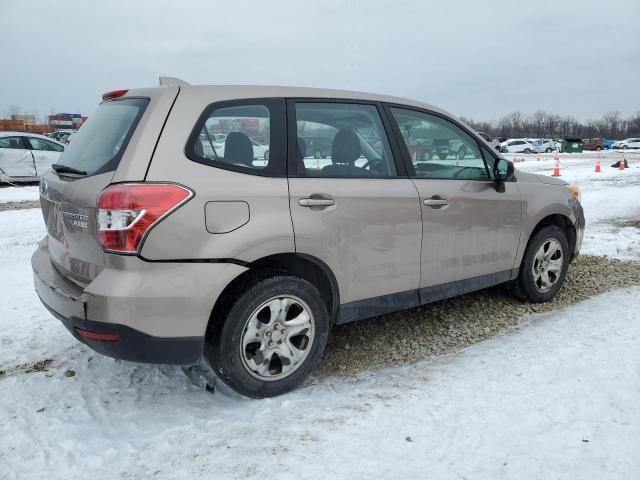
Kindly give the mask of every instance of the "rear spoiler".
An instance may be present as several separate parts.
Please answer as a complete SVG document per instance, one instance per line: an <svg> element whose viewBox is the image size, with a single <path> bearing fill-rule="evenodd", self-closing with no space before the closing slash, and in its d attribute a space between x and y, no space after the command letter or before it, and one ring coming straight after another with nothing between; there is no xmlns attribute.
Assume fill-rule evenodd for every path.
<svg viewBox="0 0 640 480"><path fill-rule="evenodd" d="M191 85L189 83L177 78L173 77L159 77L159 82L160 86L187 86Z"/></svg>

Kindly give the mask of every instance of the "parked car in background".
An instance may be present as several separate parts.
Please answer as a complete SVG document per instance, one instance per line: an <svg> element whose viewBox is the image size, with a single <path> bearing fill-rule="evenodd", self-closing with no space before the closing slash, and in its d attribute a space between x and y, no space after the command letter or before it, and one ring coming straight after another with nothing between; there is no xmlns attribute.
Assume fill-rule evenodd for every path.
<svg viewBox="0 0 640 480"><path fill-rule="evenodd" d="M316 159L322 159L330 156L332 148L332 138L327 136L308 136L302 135L300 138L305 142L306 146L306 156L312 156Z"/></svg>
<svg viewBox="0 0 640 480"><path fill-rule="evenodd" d="M62 144L43 135L34 134L23 132L0 132L0 181L21 182L28 182L37 181L43 173L50 169L52 164L57 162L66 147Z"/></svg>
<svg viewBox="0 0 640 480"><path fill-rule="evenodd" d="M624 149L622 150L631 149L636 149L640 148L640 138L629 138L624 140L619 141L615 141L612 146L612 149Z"/></svg>
<svg viewBox="0 0 640 480"><path fill-rule="evenodd" d="M604 149L611 150L614 142L614 140L605 138L602 139Z"/></svg>
<svg viewBox="0 0 640 480"><path fill-rule="evenodd" d="M269 156L269 145L260 143L256 139L250 138L252 144L254 155L254 159L261 159L268 160Z"/></svg>
<svg viewBox="0 0 640 480"><path fill-rule="evenodd" d="M495 149L499 151L500 145L501 142L496 138L492 138L491 136L486 133L482 132L477 132L477 134L483 138L486 141Z"/></svg>
<svg viewBox="0 0 640 480"><path fill-rule="evenodd" d="M578 255L585 230L579 189L553 177L516 171L513 164L486 145L470 127L441 110L421 102L365 93L282 87L200 86L194 88L180 84L107 93L52 171L45 173L40 184L40 200L47 233L32 256L35 289L41 301L75 338L103 354L131 361L193 365L204 357L220 380L244 395L259 398L286 393L301 383L320 362L332 326L409 308L508 282L517 298L534 302L550 302L562 287L571 261ZM406 139L413 127L444 153L463 157L412 162ZM321 162L307 157L301 132L312 129L331 132L329 158ZM226 125L224 155L206 155L200 135L210 124ZM273 153L268 160L255 160L250 137L262 125Z"/></svg>
<svg viewBox="0 0 640 480"><path fill-rule="evenodd" d="M557 146L555 141L551 139L539 138L528 138L524 140L527 141L533 145L536 153L550 153L556 150Z"/></svg>
<svg viewBox="0 0 640 480"><path fill-rule="evenodd" d="M596 151L600 151L604 149L604 144L602 139L598 138L587 138L582 140L582 146L583 150Z"/></svg>
<svg viewBox="0 0 640 480"><path fill-rule="evenodd" d="M61 129L63 130L58 130L51 133L47 134L48 137L53 139L54 140L59 142L64 143L63 140L67 138L70 135L77 132L77 130L73 129Z"/></svg>
<svg viewBox="0 0 640 480"><path fill-rule="evenodd" d="M505 153L523 153L528 154L537 152L534 145L524 139L511 139L504 142L500 145L500 152Z"/></svg>

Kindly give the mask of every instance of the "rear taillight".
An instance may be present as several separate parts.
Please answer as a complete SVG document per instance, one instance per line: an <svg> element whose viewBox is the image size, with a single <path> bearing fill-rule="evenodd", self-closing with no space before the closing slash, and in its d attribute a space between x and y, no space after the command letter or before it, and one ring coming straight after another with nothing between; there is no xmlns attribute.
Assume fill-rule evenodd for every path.
<svg viewBox="0 0 640 480"><path fill-rule="evenodd" d="M98 235L104 250L119 253L136 253L142 240L150 229L162 219L187 201L193 196L192 192L184 187L173 184L159 184L145 183L143 184L119 184L110 186L101 192L97 202L97 221Z"/></svg>

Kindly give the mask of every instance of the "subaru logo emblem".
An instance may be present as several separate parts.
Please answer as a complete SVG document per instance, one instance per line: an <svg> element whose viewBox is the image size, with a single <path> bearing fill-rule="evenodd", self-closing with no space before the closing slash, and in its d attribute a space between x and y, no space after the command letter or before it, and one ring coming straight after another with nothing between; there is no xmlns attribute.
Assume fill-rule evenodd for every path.
<svg viewBox="0 0 640 480"><path fill-rule="evenodd" d="M44 179L42 179L40 183L40 194L45 197L48 192L48 185L46 180Z"/></svg>

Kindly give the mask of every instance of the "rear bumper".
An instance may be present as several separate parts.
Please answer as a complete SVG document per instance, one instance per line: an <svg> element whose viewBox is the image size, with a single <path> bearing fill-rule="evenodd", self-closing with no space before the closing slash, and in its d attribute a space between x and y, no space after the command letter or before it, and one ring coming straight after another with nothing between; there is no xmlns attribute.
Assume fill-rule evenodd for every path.
<svg viewBox="0 0 640 480"><path fill-rule="evenodd" d="M146 262L136 257L115 256L107 261L104 269L90 284L83 288L62 275L50 260L47 240L43 239L32 257L35 290L43 304L79 340L98 352L114 358L147 363L178 364L188 365L198 362L203 351L204 337L214 303L225 286L246 268L231 264L191 264ZM95 333L111 333L118 337L115 341L87 339L79 334L77 329Z"/></svg>
<svg viewBox="0 0 640 480"><path fill-rule="evenodd" d="M154 337L138 331L124 325L91 321L75 317L67 318L50 308L44 300L40 298L45 307L64 325L75 338L99 353L113 358L135 362L161 364L171 364L186 365L198 363L203 347L203 337L184 337L172 338ZM82 330L97 333L107 333L116 335L118 339L114 341L90 340L79 335L78 330Z"/></svg>

